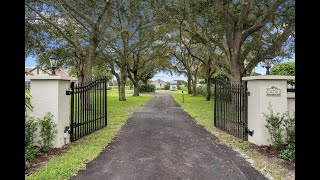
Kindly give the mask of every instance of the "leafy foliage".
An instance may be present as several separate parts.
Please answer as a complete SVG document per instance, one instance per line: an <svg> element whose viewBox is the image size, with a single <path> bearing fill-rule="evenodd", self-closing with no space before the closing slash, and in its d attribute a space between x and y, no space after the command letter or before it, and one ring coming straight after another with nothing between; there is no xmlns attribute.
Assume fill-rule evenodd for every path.
<svg viewBox="0 0 320 180"><path fill-rule="evenodd" d="M31 97L30 92L25 92L25 112L27 112L27 108L28 109L32 111L33 110L33 106L31 104L31 99L30 101Z"/></svg>
<svg viewBox="0 0 320 180"><path fill-rule="evenodd" d="M286 160L290 160L295 161L295 144L288 144L287 148L281 151L279 155L279 157Z"/></svg>
<svg viewBox="0 0 320 180"><path fill-rule="evenodd" d="M27 145L29 146L25 146L25 168L27 168L31 165L30 164L35 158L39 153L39 149L38 148L31 145Z"/></svg>
<svg viewBox="0 0 320 180"><path fill-rule="evenodd" d="M164 90L169 90L170 88L170 84L168 82L166 85L165 83Z"/></svg>
<svg viewBox="0 0 320 180"><path fill-rule="evenodd" d="M255 72L251 72L250 76L258 76L262 74Z"/></svg>
<svg viewBox="0 0 320 180"><path fill-rule="evenodd" d="M37 127L38 123L37 123L35 118L33 117L31 117L27 115L25 115L25 145L26 147L33 144L35 136L35 132L37 131Z"/></svg>
<svg viewBox="0 0 320 180"><path fill-rule="evenodd" d="M150 84L144 85L146 84L141 84L139 87L139 91L142 92L155 92L155 88L156 89L154 84Z"/></svg>
<svg viewBox="0 0 320 180"><path fill-rule="evenodd" d="M273 67L270 69L270 73L273 75L280 75L291 76L295 76L295 62L285 62Z"/></svg>
<svg viewBox="0 0 320 180"><path fill-rule="evenodd" d="M25 115L25 167L27 168L39 152L39 150L35 147L33 145L34 140L35 136L35 132L37 131L37 123L35 118L27 115Z"/></svg>
<svg viewBox="0 0 320 180"><path fill-rule="evenodd" d="M53 116L49 111L41 120L41 118L39 119L40 131L40 135L41 139L39 142L40 145L41 143L41 149L46 152L47 151L49 151L53 146L53 141L57 132L56 128L56 124L52 121Z"/></svg>
<svg viewBox="0 0 320 180"><path fill-rule="evenodd" d="M267 123L266 127L268 130L271 138L270 139L272 143L273 146L281 150L280 151L279 157L283 159L290 160L295 160L295 118L290 116L288 112L281 115L279 114L281 113L274 114L272 108L271 110L271 106L269 106L270 115L269 113L268 115L264 114L265 118L266 116Z"/></svg>
<svg viewBox="0 0 320 180"><path fill-rule="evenodd" d="M266 127L268 130L270 134L270 141L271 141L273 146L277 148L279 148L283 143L284 145L283 136L283 130L281 126L282 123L285 118L285 114L284 113L281 117L280 114L281 113L274 114L273 110L272 109L270 105L269 108L270 114L266 115L265 113L264 116L266 117L267 123Z"/></svg>

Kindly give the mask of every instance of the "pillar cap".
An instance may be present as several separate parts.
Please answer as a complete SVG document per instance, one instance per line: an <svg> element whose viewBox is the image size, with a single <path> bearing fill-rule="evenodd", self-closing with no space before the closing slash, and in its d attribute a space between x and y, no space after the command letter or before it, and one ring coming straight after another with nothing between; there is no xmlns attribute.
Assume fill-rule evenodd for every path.
<svg viewBox="0 0 320 180"><path fill-rule="evenodd" d="M272 75L263 75L259 76L253 76L243 77L242 80L244 81L259 80L295 80L295 76L288 76Z"/></svg>
<svg viewBox="0 0 320 180"><path fill-rule="evenodd" d="M70 77L54 76L31 76L27 79L34 80L62 80L71 81L76 80L78 79L74 77Z"/></svg>

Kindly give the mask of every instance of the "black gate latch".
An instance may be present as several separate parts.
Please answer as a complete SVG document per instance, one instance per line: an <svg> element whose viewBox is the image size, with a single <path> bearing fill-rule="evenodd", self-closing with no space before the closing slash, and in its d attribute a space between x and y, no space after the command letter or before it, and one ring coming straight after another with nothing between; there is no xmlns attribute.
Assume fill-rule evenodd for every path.
<svg viewBox="0 0 320 180"><path fill-rule="evenodd" d="M66 91L66 95L71 95L72 93L72 91L68 90Z"/></svg>

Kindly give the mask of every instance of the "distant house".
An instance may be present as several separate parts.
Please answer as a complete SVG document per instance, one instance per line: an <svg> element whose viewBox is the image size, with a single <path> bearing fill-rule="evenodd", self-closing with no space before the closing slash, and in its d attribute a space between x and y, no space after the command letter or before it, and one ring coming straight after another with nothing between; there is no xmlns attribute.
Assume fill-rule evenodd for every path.
<svg viewBox="0 0 320 180"><path fill-rule="evenodd" d="M51 69L45 69L38 66L34 67L25 67L25 89L30 89L30 81L29 77L32 76L49 76L51 73L52 72ZM55 69L56 75L64 77L70 77L68 73L61 69Z"/></svg>
<svg viewBox="0 0 320 180"><path fill-rule="evenodd" d="M31 67L33 68L27 67L25 67L25 77L32 76L49 76L51 73L51 69L47 69L37 66L35 67ZM70 77L68 73L61 69L57 69L55 70L56 74L56 75L64 77Z"/></svg>
<svg viewBox="0 0 320 180"><path fill-rule="evenodd" d="M164 90L165 85L168 84L168 83L162 80L158 79L159 80L152 81L151 84L154 84L157 90Z"/></svg>

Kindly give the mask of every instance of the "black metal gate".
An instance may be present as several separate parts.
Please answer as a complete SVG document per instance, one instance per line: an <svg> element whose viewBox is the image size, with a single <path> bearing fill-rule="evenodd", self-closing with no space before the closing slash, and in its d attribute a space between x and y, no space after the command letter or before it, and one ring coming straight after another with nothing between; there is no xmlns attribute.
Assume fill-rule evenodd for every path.
<svg viewBox="0 0 320 180"><path fill-rule="evenodd" d="M246 94L247 89L245 84L231 84L226 80L218 78L214 78L214 126L232 135L244 140L248 140L247 125L247 92Z"/></svg>
<svg viewBox="0 0 320 180"><path fill-rule="evenodd" d="M70 134L70 141L74 141L82 137L102 128L107 126L107 82L106 77L102 77L87 83L75 85L73 81L70 86L71 91L67 91L67 95L71 95L71 105L70 128L69 132Z"/></svg>

